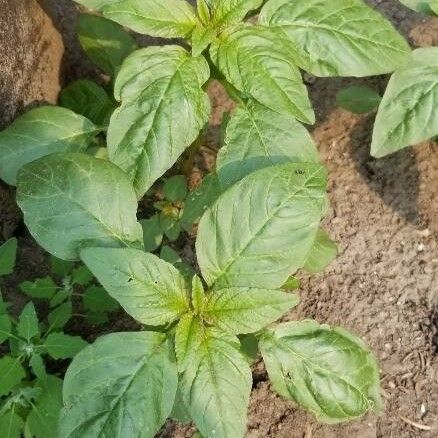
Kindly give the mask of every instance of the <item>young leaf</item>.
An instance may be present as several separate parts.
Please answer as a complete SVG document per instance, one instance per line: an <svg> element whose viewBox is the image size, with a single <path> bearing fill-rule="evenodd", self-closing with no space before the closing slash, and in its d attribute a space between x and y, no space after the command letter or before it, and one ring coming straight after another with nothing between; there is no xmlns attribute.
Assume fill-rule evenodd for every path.
<svg viewBox="0 0 438 438"><path fill-rule="evenodd" d="M149 219L139 220L143 230L144 248L146 252L150 252L155 250L161 245L163 238L163 233L160 222L160 215L156 214Z"/></svg>
<svg viewBox="0 0 438 438"><path fill-rule="evenodd" d="M139 33L157 37L170 38L180 37L184 38L189 36L196 24L197 20L195 10L189 3L184 0L125 0L112 5L105 6L102 10L105 17L117 22Z"/></svg>
<svg viewBox="0 0 438 438"><path fill-rule="evenodd" d="M191 417L202 434L206 436L213 436L217 438L243 437L246 426L247 410L252 381L250 368L245 358L239 351L240 343L234 336L226 334L214 328L206 328L198 321L192 324L187 324L177 332L176 347L185 359L180 365L183 372L181 379L181 390L184 402L188 409Z"/></svg>
<svg viewBox="0 0 438 438"><path fill-rule="evenodd" d="M81 286L85 286L89 284L93 279L93 275L90 271L86 266L82 265L73 270L71 278L72 284L76 284Z"/></svg>
<svg viewBox="0 0 438 438"><path fill-rule="evenodd" d="M19 317L18 323L16 328L18 335L30 342L31 339L40 335L40 332L38 319L33 302L29 302L23 309Z"/></svg>
<svg viewBox="0 0 438 438"><path fill-rule="evenodd" d="M160 325L171 322L187 311L188 307L188 293L184 278L172 265L161 260L156 256L142 251L130 249L88 248L81 251L81 258L112 297L116 299L126 311L137 320L144 324L151 325Z"/></svg>
<svg viewBox="0 0 438 438"><path fill-rule="evenodd" d="M80 4L90 9L96 10L97 11L101 11L105 6L118 3L122 0L74 0L75 2Z"/></svg>
<svg viewBox="0 0 438 438"><path fill-rule="evenodd" d="M16 238L11 238L0 246L0 276L8 275L12 273L14 269L16 260L17 247L18 243Z"/></svg>
<svg viewBox="0 0 438 438"><path fill-rule="evenodd" d="M435 110L438 104L438 47L420 48L413 52L411 62L394 73L391 78L378 111L374 128L371 150L371 154L375 157L381 157L399 150L407 146L419 143L433 137L438 134L438 112Z"/></svg>
<svg viewBox="0 0 438 438"><path fill-rule="evenodd" d="M228 26L242 21L250 11L257 9L263 4L263 0L220 0L211 2L212 4L211 20L216 27Z"/></svg>
<svg viewBox="0 0 438 438"><path fill-rule="evenodd" d="M361 0L310 0L306 1L274 0L269 0L262 9L259 18L261 24L280 29L300 50L305 62L299 66L317 76L355 76L359 77L382 74L391 72L406 62L410 52L408 44L394 28L391 23Z"/></svg>
<svg viewBox="0 0 438 438"><path fill-rule="evenodd" d="M166 199L172 202L182 201L186 198L187 192L187 183L186 179L184 175L176 175L167 179L164 184L163 189L163 193Z"/></svg>
<svg viewBox="0 0 438 438"><path fill-rule="evenodd" d="M114 333L100 338L81 352L73 361L66 373L63 392L65 408L61 418L59 438L95 438L99 436L113 436L116 430L119 437L134 438L153 438L168 417L173 407L177 385L177 371L172 355L170 342L161 333L145 332L135 333Z"/></svg>
<svg viewBox="0 0 438 438"><path fill-rule="evenodd" d="M103 247L142 246L142 230L136 219L137 201L131 184L124 173L112 163L83 154L54 154L31 163L21 169L18 179L17 201L23 211L26 224L37 241L47 250L56 256L68 260L78 259L78 248L85 245L98 245ZM50 197L50 204L46 202Z"/></svg>
<svg viewBox="0 0 438 438"><path fill-rule="evenodd" d="M281 289L289 291L295 290L299 288L300 288L300 280L297 278L293 276L290 276L287 280L281 287Z"/></svg>
<svg viewBox="0 0 438 438"><path fill-rule="evenodd" d="M124 59L138 47L135 41L119 24L99 16L86 14L79 15L77 31L79 40L82 47L89 58L106 73L111 76L115 76ZM96 87L94 87L93 95L97 92ZM99 90L98 94L103 97L103 93ZM112 102L107 99L106 105Z"/></svg>
<svg viewBox="0 0 438 438"><path fill-rule="evenodd" d="M209 6L210 0L197 0L196 5L197 3L197 13L201 21L204 25L208 25L211 21L210 10ZM198 24L194 30L194 32L200 27Z"/></svg>
<svg viewBox="0 0 438 438"><path fill-rule="evenodd" d="M202 26L197 26L193 31L191 38L192 52L192 56L198 56L213 42L216 37L216 33L214 29L208 28L210 27L205 28Z"/></svg>
<svg viewBox="0 0 438 438"><path fill-rule="evenodd" d="M91 81L86 79L82 79L71 83L61 91L59 98L60 105L86 117L99 126L108 126L110 117L116 106L114 101L110 98L104 88Z"/></svg>
<svg viewBox="0 0 438 438"><path fill-rule="evenodd" d="M302 267L314 241L318 228L325 201L326 173L322 165L305 163L289 163L282 165L272 166L252 173L221 195L214 205L204 215L199 225L196 249L199 265L204 278L209 285L215 284L216 289L229 286L257 287L271 289L279 288L293 272Z"/></svg>
<svg viewBox="0 0 438 438"><path fill-rule="evenodd" d="M197 188L188 193L186 200L185 200L183 212L180 221L181 226L189 232L194 224L199 221L204 212L213 204L221 193L221 189L218 178L216 174L208 174Z"/></svg>
<svg viewBox="0 0 438 438"><path fill-rule="evenodd" d="M202 313L204 308L205 301L205 294L204 287L200 278L196 275L195 275L192 280L192 291L191 295L192 299L192 303L194 310L198 313Z"/></svg>
<svg viewBox="0 0 438 438"><path fill-rule="evenodd" d="M290 116L280 114L256 102L250 101L238 105L227 125L224 146L219 151L216 164L220 183L223 188L229 187L247 175L261 168L287 162L319 162L318 150L306 128Z"/></svg>
<svg viewBox="0 0 438 438"><path fill-rule="evenodd" d="M399 0L400 2L409 8L417 12L428 14L438 13L436 7L436 0Z"/></svg>
<svg viewBox="0 0 438 438"><path fill-rule="evenodd" d="M19 284L19 287L22 292L26 293L29 297L39 299L46 299L50 300L54 295L59 288L50 276L46 277L37 279L33 282L29 281L25 281Z"/></svg>
<svg viewBox="0 0 438 438"><path fill-rule="evenodd" d="M69 275L75 265L71 262L62 260L54 256L50 256L51 268L51 272L52 274L57 276L59 279L63 279Z"/></svg>
<svg viewBox="0 0 438 438"><path fill-rule="evenodd" d="M91 121L65 108L53 106L43 106L32 110L19 117L8 127L0 133L0 178L10 185L15 185L17 173L22 166L44 156L57 152L77 152L85 150L99 130Z"/></svg>
<svg viewBox="0 0 438 438"><path fill-rule="evenodd" d="M115 97L123 103L113 114L108 131L108 147L110 159L128 173L132 179L139 198L146 192L154 181L173 165L182 152L197 138L199 132L208 121L210 105L207 95L201 88L209 77L209 66L202 56L194 58L182 48L177 46L151 47L136 51L125 61L117 78L115 86ZM180 114L184 114L184 123L180 123Z"/></svg>
<svg viewBox="0 0 438 438"><path fill-rule="evenodd" d="M14 386L18 385L25 377L26 375L25 371L20 362L18 358L13 358L9 356L3 356L0 360L0 397L8 394Z"/></svg>
<svg viewBox="0 0 438 438"><path fill-rule="evenodd" d="M67 323L71 319L73 310L71 300L62 304L53 310L48 316L49 327L51 330L55 330L63 328Z"/></svg>
<svg viewBox="0 0 438 438"><path fill-rule="evenodd" d="M46 370L44 362L40 354L38 354L34 353L31 358L29 362L29 365L31 369L33 374L39 379L42 381L46 380L48 376Z"/></svg>
<svg viewBox="0 0 438 438"><path fill-rule="evenodd" d="M218 326L224 330L234 334L244 334L256 332L262 329L279 318L289 310L298 304L299 300L296 295L290 294L277 290L272 290L253 288L231 287L214 291L209 294L202 313L208 322L215 326Z"/></svg>
<svg viewBox="0 0 438 438"><path fill-rule="evenodd" d="M306 87L302 80L300 71L296 66L296 48L276 30L261 26L250 25L234 28L222 34L211 46L210 53L215 64L225 77L234 87L245 95L250 96L261 104L279 113L296 118L302 122L314 124L315 118Z"/></svg>
<svg viewBox="0 0 438 438"><path fill-rule="evenodd" d="M0 436L3 438L20 438L23 426L23 421L21 417L17 413L15 409L15 405L13 405L9 410L0 412Z"/></svg>
<svg viewBox="0 0 438 438"><path fill-rule="evenodd" d="M321 325L314 321L283 323L261 338L260 347L271 380L276 391L285 397L290 398L311 412L321 421L328 423L335 423L351 420L364 414L369 410L379 408L380 404L378 367L373 356L359 338L339 328L333 329L326 325Z"/></svg>
<svg viewBox="0 0 438 438"><path fill-rule="evenodd" d="M47 337L43 345L47 351L49 355L55 359L65 359L72 358L82 350L89 344L78 336L73 336L67 335L63 333L50 333Z"/></svg>
<svg viewBox="0 0 438 438"><path fill-rule="evenodd" d="M369 112L377 108L382 99L380 95L371 88L364 86L350 86L339 91L336 97L337 104L344 109L353 113L361 114Z"/></svg>
<svg viewBox="0 0 438 438"><path fill-rule="evenodd" d="M97 286L90 286L85 292L83 296L83 300L84 308L89 311L93 313L111 312L112 311L117 310L119 306L117 302L106 292L104 288Z"/></svg>
<svg viewBox="0 0 438 438"><path fill-rule="evenodd" d="M160 222L160 226L162 230L168 239L172 242L178 239L181 231L181 227L179 222L177 218L165 215L162 212L159 216Z"/></svg>
<svg viewBox="0 0 438 438"><path fill-rule="evenodd" d="M71 297L72 290L66 289L61 289L60 291L56 293L52 299L50 301L50 308L54 308L58 306L65 301Z"/></svg>
<svg viewBox="0 0 438 438"><path fill-rule="evenodd" d="M304 270L311 273L315 273L323 271L335 258L338 252L338 248L336 244L330 237L325 230L320 228L317 233L315 239L314 243L310 252L303 267Z"/></svg>
<svg viewBox="0 0 438 438"><path fill-rule="evenodd" d="M26 420L26 426L34 438L58 438L58 422L62 407L62 380L57 377L49 375L45 380L36 382L36 387L41 389L41 393L36 402L33 406Z"/></svg>
<svg viewBox="0 0 438 438"><path fill-rule="evenodd" d="M194 270L188 263L184 262L177 252L168 246L162 246L160 253L160 258L165 261L173 265L181 274L186 280L190 280L195 274Z"/></svg>

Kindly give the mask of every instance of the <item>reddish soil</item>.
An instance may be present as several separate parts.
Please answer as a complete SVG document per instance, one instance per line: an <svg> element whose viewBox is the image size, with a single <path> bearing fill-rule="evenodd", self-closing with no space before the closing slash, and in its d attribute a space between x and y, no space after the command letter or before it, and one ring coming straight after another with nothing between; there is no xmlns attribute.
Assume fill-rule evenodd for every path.
<svg viewBox="0 0 438 438"><path fill-rule="evenodd" d="M247 438L409 438L438 437L438 144L426 143L379 160L370 157L369 148L374 114L355 116L336 107L335 94L341 87L353 83L365 83L383 92L387 78L375 78L370 80L320 79L306 77L318 117L313 133L329 173L329 192L331 208L325 223L326 228L339 244L340 254L324 273L310 277L302 275L301 305L285 319L290 320L308 317L350 329L366 340L380 361L385 410L378 416L372 415L350 424L333 426L319 425L308 415L272 392L266 373L261 362L255 365ZM64 79L68 80L83 76L96 77L97 72L83 57L73 35L75 10L69 1L46 0L45 6L52 13L57 27L62 31L67 48L64 67ZM369 0L373 5L394 21L414 46L438 45L438 19L430 19L410 12L395 0ZM42 254L28 237L22 237L19 270L9 283L9 299L16 295L11 288L19 278L32 278L41 272ZM212 84L209 91L213 101L214 111L206 140L210 148L218 148L218 127L223 112L231 110L232 104L217 84ZM167 438L192 437L194 428L169 422L160 435ZM206 148L198 159L200 169L214 167L214 154Z"/></svg>

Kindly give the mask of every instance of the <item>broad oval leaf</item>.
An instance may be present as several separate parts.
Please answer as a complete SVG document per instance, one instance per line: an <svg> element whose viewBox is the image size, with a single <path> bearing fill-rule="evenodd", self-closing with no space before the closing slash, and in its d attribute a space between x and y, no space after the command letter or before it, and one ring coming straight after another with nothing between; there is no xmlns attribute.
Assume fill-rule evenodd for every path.
<svg viewBox="0 0 438 438"><path fill-rule="evenodd" d="M141 197L160 176L173 165L182 152L197 138L199 132L208 121L210 105L207 95L201 88L210 76L207 61L202 57L193 57L178 45L165 47L151 47L134 52L124 63L115 83L115 97L122 100L122 105L112 116L108 132L108 146L110 159L127 172L132 179L138 196Z"/></svg>
<svg viewBox="0 0 438 438"><path fill-rule="evenodd" d="M250 101L245 104L238 104L227 125L224 146L219 151L217 158L216 166L220 182L222 187L228 187L254 171L271 165L289 162L319 162L318 152L312 139L306 128L290 116L280 114L255 102Z"/></svg>
<svg viewBox="0 0 438 438"><path fill-rule="evenodd" d="M39 244L57 257L68 260L78 259L78 248L85 246L119 247L132 246L142 246L142 229L136 218L137 201L131 184L124 173L112 163L83 154L54 154L29 164L22 168L18 176L17 201L24 213L25 221L30 231Z"/></svg>
<svg viewBox="0 0 438 438"><path fill-rule="evenodd" d="M60 429L59 438L95 438L99 436L107 436L113 438L153 438L171 412L177 387L177 372L170 343L163 334L151 332L137 332L135 333L115 333L101 337L93 344L89 346L76 356L66 373L63 391L64 411L60 421Z"/></svg>
<svg viewBox="0 0 438 438"><path fill-rule="evenodd" d="M218 290L214 290L207 295L207 299L202 312L203 317L210 323L234 334L243 334L252 333L262 329L279 318L299 302L298 297L295 295L276 290L253 288L231 287Z"/></svg>
<svg viewBox="0 0 438 438"><path fill-rule="evenodd" d="M250 96L260 103L277 112L294 117L306 123L315 123L315 116L308 95L307 89L302 80L301 74L296 65L296 50L292 43L283 37L279 31L262 26L244 25L225 32L211 45L210 52L213 61L228 81L242 93Z"/></svg>
<svg viewBox="0 0 438 438"><path fill-rule="evenodd" d="M371 154L375 157L381 157L399 150L407 146L416 144L438 135L438 47L416 49L413 53L411 63L396 71L391 78L378 111L375 123L371 148Z"/></svg>
<svg viewBox="0 0 438 438"><path fill-rule="evenodd" d="M303 267L307 272L314 273L320 272L324 270L335 258L338 252L338 248L336 244L330 237L324 229L320 228L317 233L315 237L314 243L310 252L307 257L306 261Z"/></svg>
<svg viewBox="0 0 438 438"><path fill-rule="evenodd" d="M305 62L301 67L318 76L355 76L359 77L382 74L391 72L407 61L410 51L408 44L394 28L391 23L379 13L368 6L361 0L310 0L306 1L296 0L269 0L262 9L259 18L260 23L266 25L277 28L300 48Z"/></svg>
<svg viewBox="0 0 438 438"><path fill-rule="evenodd" d="M32 301L28 302L20 314L16 328L17 334L21 337L25 339L29 344L32 338L40 336L40 330L38 318L34 305Z"/></svg>
<svg viewBox="0 0 438 438"><path fill-rule="evenodd" d="M0 412L0 436L3 438L20 438L23 427L23 421L16 411L15 406L10 409L5 411Z"/></svg>
<svg viewBox="0 0 438 438"><path fill-rule="evenodd" d="M226 191L204 215L199 225L196 249L199 265L204 278L209 285L215 284L216 288L231 286L256 287L274 289L281 287L290 275L303 265L314 241L325 204L326 173L322 165L305 163L290 163L268 167L254 172Z"/></svg>
<svg viewBox="0 0 438 438"><path fill-rule="evenodd" d="M7 394L27 376L24 369L20 362L20 358L11 357L6 355L0 358L0 397L7 395Z"/></svg>
<svg viewBox="0 0 438 438"><path fill-rule="evenodd" d="M99 130L91 121L65 108L53 106L43 106L34 109L17 118L10 126L0 133L0 178L11 185L15 185L17 173L22 166L46 155L58 152L78 152L83 151L88 147Z"/></svg>
<svg viewBox="0 0 438 438"><path fill-rule="evenodd" d="M197 319L191 319L188 314L177 329L176 348L184 360L180 365L183 371L180 384L183 401L200 432L205 436L213 436L217 438L243 437L246 427L247 410L252 383L252 377L248 362L239 350L240 344L237 338L211 327L207 328Z"/></svg>
<svg viewBox="0 0 438 438"><path fill-rule="evenodd" d="M125 58L138 47L134 39L118 24L99 16L88 14L80 14L78 21L78 26L77 30L79 41L83 49L89 58L108 75L114 76Z"/></svg>
<svg viewBox="0 0 438 438"><path fill-rule="evenodd" d="M163 38L186 37L190 35L197 22L196 14L194 9L186 0L124 0L117 3L111 4L102 8L103 15L108 18L139 33Z"/></svg>
<svg viewBox="0 0 438 438"><path fill-rule="evenodd" d="M49 355L56 359L67 359L72 358L75 356L89 344L78 336L73 336L67 335L61 332L55 332L48 335L42 346L46 349Z"/></svg>
<svg viewBox="0 0 438 438"><path fill-rule="evenodd" d="M378 93L371 88L365 86L355 85L343 89L338 92L336 98L337 104L348 111L359 114L370 112L378 106L382 99Z"/></svg>
<svg viewBox="0 0 438 438"><path fill-rule="evenodd" d="M364 414L371 409L378 409L380 405L378 366L373 356L360 339L342 329L321 325L314 321L283 323L262 337L259 345L271 380L275 390L283 396L292 399L311 412L321 421L328 423L335 423L351 420Z"/></svg>
<svg viewBox="0 0 438 438"><path fill-rule="evenodd" d="M108 95L104 88L87 79L82 79L71 83L65 88L61 92L59 96L59 101L60 105L82 115L100 126L107 126L111 115L115 108L115 103Z"/></svg>
<svg viewBox="0 0 438 438"><path fill-rule="evenodd" d="M244 19L248 13L259 8L262 4L264 0L215 0L211 1L211 21L215 27L223 27L238 23Z"/></svg>
<svg viewBox="0 0 438 438"><path fill-rule="evenodd" d="M81 258L112 297L117 300L128 313L143 324L152 325L160 325L171 322L189 309L188 298L189 294L184 278L175 267L152 254L133 249L87 248L81 251Z"/></svg>

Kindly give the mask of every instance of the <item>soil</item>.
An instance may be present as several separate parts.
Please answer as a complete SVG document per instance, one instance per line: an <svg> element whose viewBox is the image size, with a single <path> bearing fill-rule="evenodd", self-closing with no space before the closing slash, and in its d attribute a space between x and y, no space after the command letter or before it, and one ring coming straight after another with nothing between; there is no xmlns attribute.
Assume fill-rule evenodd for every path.
<svg viewBox="0 0 438 438"><path fill-rule="evenodd" d="M430 142L406 149L387 158L376 160L370 157L369 148L374 114L356 116L336 107L335 97L338 90L351 83L367 84L380 91L384 90L388 78L358 79L319 79L305 76L318 117L313 134L329 172L329 192L331 207L324 226L339 245L340 255L323 273L309 277L302 274L301 303L295 311L286 316L286 320L312 318L334 325L341 325L363 337L379 359L385 408L380 415L371 414L350 424L333 426L319 425L308 415L273 392L262 364L258 363L253 367L254 382L249 413L247 438L409 438L438 437L438 144ZM102 79L97 70L86 61L73 35L75 11L70 2L46 0L44 4L63 34L66 52L62 78L64 82L84 76ZM395 0L368 1L392 20L414 46L438 45L438 20L412 13ZM219 148L219 125L223 113L232 109L232 104L218 84L212 84L209 89L214 109L205 141L209 148L203 150L197 161L200 170L214 168L214 154L210 150ZM21 246L18 271L8 283L8 297L15 300L17 308L23 304L12 288L17 281L40 275L44 256L28 236L19 228ZM192 437L193 427L169 422L159 436L166 438Z"/></svg>

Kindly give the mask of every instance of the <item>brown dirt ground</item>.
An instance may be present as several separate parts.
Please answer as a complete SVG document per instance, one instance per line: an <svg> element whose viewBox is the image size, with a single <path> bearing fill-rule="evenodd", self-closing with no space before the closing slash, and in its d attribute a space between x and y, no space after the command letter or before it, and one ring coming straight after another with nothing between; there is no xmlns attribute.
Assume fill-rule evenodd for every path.
<svg viewBox="0 0 438 438"><path fill-rule="evenodd" d="M369 157L369 147L374 115L355 116L335 107L335 95L340 88L351 83L366 83L383 92L386 78L375 78L370 80L316 79L307 77L309 87L318 117L313 133L329 173L329 192L331 208L324 225L339 245L341 254L324 273L310 277L302 276L301 305L285 319L314 318L321 322L344 326L361 336L368 342L380 361L385 410L379 416L373 415L347 425L329 426L319 425L308 415L272 392L263 366L259 362L254 368L255 382L250 405L247 438L426 438L438 436L438 177L438 144L426 143L379 160ZM55 25L62 31L67 48L64 60L64 80L68 81L83 76L96 77L97 71L85 60L73 36L75 9L68 0L47 0L42 3L52 15ZM438 19L428 19L410 12L395 0L368 0L377 8L394 21L414 46L438 45ZM232 105L218 85L214 83L209 89L214 109L206 141L211 147L218 148L218 127L223 112L231 109ZM26 236L21 240L18 279L39 275L43 255ZM161 434L163 438L192 437L193 427L168 423ZM198 161L199 168L211 168L214 164L214 154L204 150ZM427 431L408 424L407 420L426 426Z"/></svg>

